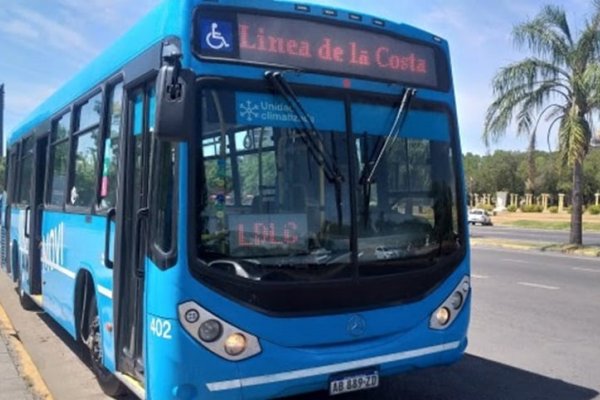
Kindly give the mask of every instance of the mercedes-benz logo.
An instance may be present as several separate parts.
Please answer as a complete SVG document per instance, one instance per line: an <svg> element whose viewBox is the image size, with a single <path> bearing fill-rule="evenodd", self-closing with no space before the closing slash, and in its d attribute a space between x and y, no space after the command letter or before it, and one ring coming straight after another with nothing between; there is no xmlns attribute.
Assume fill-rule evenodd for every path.
<svg viewBox="0 0 600 400"><path fill-rule="evenodd" d="M361 336L365 332L366 328L366 320L360 315L356 314L351 316L348 322L347 326L347 330L350 335L355 336Z"/></svg>

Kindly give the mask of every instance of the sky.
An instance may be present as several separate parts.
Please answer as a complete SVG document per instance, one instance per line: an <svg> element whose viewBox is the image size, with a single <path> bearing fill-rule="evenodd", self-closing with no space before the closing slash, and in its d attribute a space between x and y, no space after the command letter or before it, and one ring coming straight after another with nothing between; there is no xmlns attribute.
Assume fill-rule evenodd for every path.
<svg viewBox="0 0 600 400"><path fill-rule="evenodd" d="M9 134L34 108L131 27L140 18L161 0L0 0L0 82L5 84L6 97L5 120L5 136ZM531 18L548 2L539 0L495 0L491 2L476 0L433 0L419 2L406 0L322 0L321 4L348 9L415 26L449 40L463 152L484 153L498 149L524 150L527 145L525 140L517 138L509 131L506 138L486 148L481 138L486 109L492 101L491 80L501 67L524 58L528 54L515 48L511 36L512 27ZM555 0L553 4L559 4L565 9L570 20L577 26L591 9L591 0Z"/></svg>

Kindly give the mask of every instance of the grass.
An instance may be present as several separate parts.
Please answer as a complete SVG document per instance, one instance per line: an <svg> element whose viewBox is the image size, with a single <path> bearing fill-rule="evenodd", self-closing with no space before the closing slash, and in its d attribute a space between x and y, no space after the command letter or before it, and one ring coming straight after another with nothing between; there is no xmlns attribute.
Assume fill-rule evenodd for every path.
<svg viewBox="0 0 600 400"><path fill-rule="evenodd" d="M580 246L568 244L555 244L547 246L541 248L542 251L555 251L567 254L600 257L600 246Z"/></svg>
<svg viewBox="0 0 600 400"><path fill-rule="evenodd" d="M570 230L570 221L552 221L530 220L517 220L515 221L507 221L501 224L504 226L510 226L524 228L540 229L557 230ZM592 232L600 232L600 223L592 222L583 222L583 229L585 233L585 231Z"/></svg>
<svg viewBox="0 0 600 400"><path fill-rule="evenodd" d="M476 246L485 246L498 247L517 250L541 250L549 247L553 244L542 242L522 241L493 238L470 238L471 245Z"/></svg>

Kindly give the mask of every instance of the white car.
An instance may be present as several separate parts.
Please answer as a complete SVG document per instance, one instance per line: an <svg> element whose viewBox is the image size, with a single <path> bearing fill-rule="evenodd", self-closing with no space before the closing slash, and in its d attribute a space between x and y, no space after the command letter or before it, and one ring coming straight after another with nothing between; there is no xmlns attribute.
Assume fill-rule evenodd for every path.
<svg viewBox="0 0 600 400"><path fill-rule="evenodd" d="M385 260L399 257L399 251L395 250L393 250L384 246L377 246L375 250L375 255L378 260Z"/></svg>
<svg viewBox="0 0 600 400"><path fill-rule="evenodd" d="M490 226L493 225L491 218L487 212L488 211L486 211L482 209L471 209L468 214L468 220L469 224L473 224L473 225L477 224L486 225Z"/></svg>

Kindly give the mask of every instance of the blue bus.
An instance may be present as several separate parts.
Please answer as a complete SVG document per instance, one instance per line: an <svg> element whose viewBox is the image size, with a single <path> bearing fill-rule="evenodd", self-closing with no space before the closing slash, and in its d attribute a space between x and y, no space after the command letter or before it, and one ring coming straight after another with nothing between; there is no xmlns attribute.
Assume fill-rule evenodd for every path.
<svg viewBox="0 0 600 400"><path fill-rule="evenodd" d="M127 387L142 399L264 399L324 390L332 395L377 387L381 377L457 361L466 349L471 291L464 186L449 50L446 40L404 24L320 5L266 0L168 0L159 5L118 41L35 110L8 140L7 193L2 219L3 267L14 278L23 308L40 307L89 351L92 367L105 393L116 396Z"/></svg>

